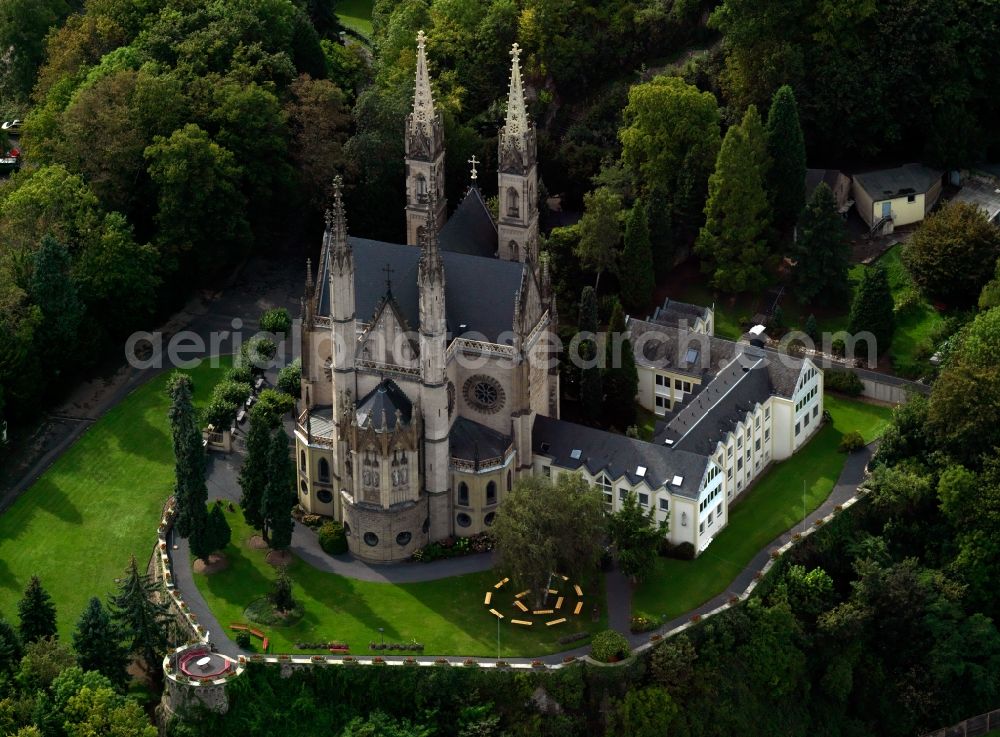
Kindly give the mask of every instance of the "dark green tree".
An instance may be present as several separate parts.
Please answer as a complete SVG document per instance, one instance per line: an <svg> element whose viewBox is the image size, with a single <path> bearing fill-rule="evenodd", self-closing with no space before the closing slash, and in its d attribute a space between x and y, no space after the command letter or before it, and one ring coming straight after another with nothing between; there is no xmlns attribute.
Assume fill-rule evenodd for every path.
<svg viewBox="0 0 1000 737"><path fill-rule="evenodd" d="M820 338L818 325L815 316L810 313L804 327L804 331L818 346Z"/></svg>
<svg viewBox="0 0 1000 737"><path fill-rule="evenodd" d="M619 565L623 573L635 581L642 581L653 569L657 556L658 544L662 537L662 529L655 519L655 510L651 507L647 510L643 510L634 491L629 491L621 508L610 516L608 522L609 535L618 552Z"/></svg>
<svg viewBox="0 0 1000 737"><path fill-rule="evenodd" d="M635 398L638 390L638 376L631 344L625 336L626 327L621 303L615 302L606 339L606 350L605 367L602 379L604 393L604 420L607 425L622 431L626 430L636 422Z"/></svg>
<svg viewBox="0 0 1000 737"><path fill-rule="evenodd" d="M127 652L141 659L149 673L158 673L161 658L168 645L168 634L173 624L167 605L159 600L159 586L148 574L140 573L134 554L119 585L118 592L110 598L111 620L124 632Z"/></svg>
<svg viewBox="0 0 1000 737"><path fill-rule="evenodd" d="M618 266L618 274L621 291L621 297L625 307L633 314L638 314L649 307L655 287L654 268L649 227L647 219L646 209L641 200L636 200L626 219L623 251Z"/></svg>
<svg viewBox="0 0 1000 737"><path fill-rule="evenodd" d="M73 646L77 653L77 661L81 669L88 671L96 671L106 676L113 685L120 688L124 686L128 678L126 670L128 655L122 642L122 633L114 623L99 599L92 597L77 623L77 627L73 635Z"/></svg>
<svg viewBox="0 0 1000 737"><path fill-rule="evenodd" d="M657 280L665 278L673 267L675 256L675 249L674 228L670 202L662 188L657 187L652 189L643 199L646 207L646 216L650 238L651 248L654 267L654 284Z"/></svg>
<svg viewBox="0 0 1000 737"><path fill-rule="evenodd" d="M929 215L921 226L903 246L903 261L917 285L930 296L956 305L969 306L976 304L982 290L994 273L994 267L1000 254L1000 227L988 222L977 205L960 202L951 202Z"/></svg>
<svg viewBox="0 0 1000 737"><path fill-rule="evenodd" d="M262 536L273 550L286 550L290 544L294 525L291 516L291 511L295 503L295 498L289 487L289 481L291 472L288 451L288 439L283 429L279 427L270 436L266 472L266 478L261 505L261 516L263 520Z"/></svg>
<svg viewBox="0 0 1000 737"><path fill-rule="evenodd" d="M702 270L710 275L713 286L727 292L756 291L764 287L768 279L769 250L767 245L768 221L768 205L763 186L763 177L754 159L754 154L746 135L740 126L733 126L728 130L719 153L715 170L709 181L709 196L705 206L706 221L699 234L695 249L702 259Z"/></svg>
<svg viewBox="0 0 1000 737"><path fill-rule="evenodd" d="M69 251L51 235L44 235L34 259L34 268L29 292L32 300L41 310L44 320L38 330L36 347L44 370L51 375L59 375L79 343L79 330L84 311L84 307L78 297L77 288L71 276L71 261Z"/></svg>
<svg viewBox="0 0 1000 737"><path fill-rule="evenodd" d="M595 289L598 288L601 275L605 272L614 268L618 257L618 248L621 237L621 196L606 187L601 187L584 195L584 213L579 223L580 238L575 253L586 268L596 273Z"/></svg>
<svg viewBox="0 0 1000 737"><path fill-rule="evenodd" d="M295 607L295 602L292 591L292 582L284 567L281 567L273 584L269 597L271 603L278 612L291 612Z"/></svg>
<svg viewBox="0 0 1000 737"><path fill-rule="evenodd" d="M0 616L0 676L10 673L16 669L21 659L23 652L18 634L12 625Z"/></svg>
<svg viewBox="0 0 1000 737"><path fill-rule="evenodd" d="M592 421L598 421L603 411L603 390L601 368L598 359L596 338L587 338L580 341L578 354L582 362L594 365L584 365L580 371L580 403L583 415ZM597 303L595 290L589 286L584 288L581 294L579 326L581 333L593 333L596 337L597 325Z"/></svg>
<svg viewBox="0 0 1000 737"><path fill-rule="evenodd" d="M264 519L262 515L262 504L268 477L268 460L271 446L270 439L272 429L278 425L268 412L263 411L259 402L250 411L250 423L246 438L246 452L239 476L241 491L240 506L245 520L252 528L263 531Z"/></svg>
<svg viewBox="0 0 1000 737"><path fill-rule="evenodd" d="M222 551L231 543L232 533L221 502L217 501L212 507L207 519L207 527L209 531L209 537L214 551Z"/></svg>
<svg viewBox="0 0 1000 737"><path fill-rule="evenodd" d="M844 222L838 213L835 197L827 184L821 182L814 191L800 217L794 249L796 264L794 273L795 295L804 304L814 301L829 304L842 299L848 290L848 279L850 247Z"/></svg>
<svg viewBox="0 0 1000 737"><path fill-rule="evenodd" d="M805 189L806 155L804 141L795 95L791 87L787 84L781 86L774 94L768 116L766 131L768 152L771 158L771 166L767 176L767 190L770 200L775 224L785 228L795 223L805 204Z"/></svg>
<svg viewBox="0 0 1000 737"><path fill-rule="evenodd" d="M876 352L880 355L890 348L895 327L894 304L887 273L883 266L877 264L866 268L851 307L848 328L848 332L854 335L866 331L870 332L874 336Z"/></svg>
<svg viewBox="0 0 1000 737"><path fill-rule="evenodd" d="M195 529L204 527L204 519L206 515L207 491L205 476L205 456L195 410L192 401L193 385L190 376L178 373L172 377L168 385L168 392L171 398L171 406L168 413L171 429L175 462L175 484L174 491L176 515L174 528L183 539L191 536Z"/></svg>
<svg viewBox="0 0 1000 737"><path fill-rule="evenodd" d="M49 595L42 586L38 577L34 574L30 579L22 597L18 604L19 626L19 633L21 642L26 645L45 638L58 638L56 623L56 608Z"/></svg>

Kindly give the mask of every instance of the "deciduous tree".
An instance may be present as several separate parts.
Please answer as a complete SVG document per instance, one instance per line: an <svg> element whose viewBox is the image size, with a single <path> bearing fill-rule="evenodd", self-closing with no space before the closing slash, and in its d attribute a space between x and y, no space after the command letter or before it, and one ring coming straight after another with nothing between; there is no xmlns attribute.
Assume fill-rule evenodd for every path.
<svg viewBox="0 0 1000 737"><path fill-rule="evenodd" d="M656 522L654 509L643 510L634 491L629 491L621 508L610 516L608 522L609 535L617 549L619 565L623 573L634 581L643 581L654 567L658 550L658 545L662 538L663 525Z"/></svg>
<svg viewBox="0 0 1000 737"><path fill-rule="evenodd" d="M576 254L586 268L596 273L595 290L598 288L601 275L606 271L614 268L618 257L618 248L621 237L621 197L607 188L599 188L584 195L584 214L579 224L580 238L576 250Z"/></svg>

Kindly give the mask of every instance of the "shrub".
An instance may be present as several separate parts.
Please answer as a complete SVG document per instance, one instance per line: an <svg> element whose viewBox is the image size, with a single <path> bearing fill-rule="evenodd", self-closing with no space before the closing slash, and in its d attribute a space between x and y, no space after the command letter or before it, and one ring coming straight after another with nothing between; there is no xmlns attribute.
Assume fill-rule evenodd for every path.
<svg viewBox="0 0 1000 737"><path fill-rule="evenodd" d="M558 638L558 644L569 644L583 640L589 637L589 632L578 632L572 634L564 635Z"/></svg>
<svg viewBox="0 0 1000 737"><path fill-rule="evenodd" d="M283 308L275 308L266 311L261 315L259 323L261 331L276 334L286 334L290 331L291 325L291 318L287 309Z"/></svg>
<svg viewBox="0 0 1000 737"><path fill-rule="evenodd" d="M858 396L863 393L864 387L860 378L854 372L828 369L824 371L824 384L826 389L837 391L850 396Z"/></svg>
<svg viewBox="0 0 1000 737"><path fill-rule="evenodd" d="M204 418L205 424L211 424L220 429L224 429L230 427L239 409L251 392L251 384L229 380L223 380L214 388L210 402L206 409Z"/></svg>
<svg viewBox="0 0 1000 737"><path fill-rule="evenodd" d="M281 369L278 374L276 385L278 390L297 398L301 393L301 360L297 359Z"/></svg>
<svg viewBox="0 0 1000 737"><path fill-rule="evenodd" d="M300 521L305 525L313 529L318 529L322 527L324 523L324 520L323 516L316 514L307 514L303 514Z"/></svg>
<svg viewBox="0 0 1000 737"><path fill-rule="evenodd" d="M245 650L250 648L251 644L251 635L246 631L238 631L236 634L234 639L238 647Z"/></svg>
<svg viewBox="0 0 1000 737"><path fill-rule="evenodd" d="M333 555L339 555L348 552L348 545L343 526L340 522L334 521L328 521L319 528L318 535L319 546L328 554Z"/></svg>
<svg viewBox="0 0 1000 737"><path fill-rule="evenodd" d="M656 620L641 616L632 616L630 623L630 632L637 633L647 632L657 628L659 624Z"/></svg>
<svg viewBox="0 0 1000 737"><path fill-rule="evenodd" d="M255 336L242 344L238 361L235 365L248 367L253 374L261 374L277 353L277 345L269 339Z"/></svg>
<svg viewBox="0 0 1000 737"><path fill-rule="evenodd" d="M903 289L896 297L894 305L894 312L897 317L905 316L912 313L922 304L923 300L922 295L916 287L911 285Z"/></svg>
<svg viewBox="0 0 1000 737"><path fill-rule="evenodd" d="M854 452L862 448L865 444L862 436L858 431L852 430L845 434L842 438L839 445L839 451L849 453Z"/></svg>
<svg viewBox="0 0 1000 737"><path fill-rule="evenodd" d="M226 375L226 379L236 382L250 384L253 378L252 372L248 366L237 365L230 368Z"/></svg>
<svg viewBox="0 0 1000 737"><path fill-rule="evenodd" d="M695 558L695 550L693 544L689 542L684 542L670 548L667 553L669 557L681 560L690 561Z"/></svg>
<svg viewBox="0 0 1000 737"><path fill-rule="evenodd" d="M268 416L271 423L276 426L281 417L294 409L295 403L295 398L287 394L271 389L265 389L259 396L256 404L254 410Z"/></svg>
<svg viewBox="0 0 1000 737"><path fill-rule="evenodd" d="M592 657L601 662L614 662L628 656L630 652L628 641L621 633L613 630L606 630L594 635L592 642Z"/></svg>

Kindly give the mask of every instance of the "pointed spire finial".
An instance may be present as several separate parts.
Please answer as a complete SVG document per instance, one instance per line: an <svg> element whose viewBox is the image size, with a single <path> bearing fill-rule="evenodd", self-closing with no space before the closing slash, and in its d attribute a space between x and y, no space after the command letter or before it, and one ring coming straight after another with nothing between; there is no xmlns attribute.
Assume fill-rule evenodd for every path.
<svg viewBox="0 0 1000 737"><path fill-rule="evenodd" d="M435 118L435 112L428 70L425 47L426 36L421 29L417 35L417 53L413 110L413 119L416 124L425 130Z"/></svg>
<svg viewBox="0 0 1000 737"><path fill-rule="evenodd" d="M481 162L473 155L468 161L469 164L471 164L471 179L474 185L478 176L477 174L476 165Z"/></svg>
<svg viewBox="0 0 1000 737"><path fill-rule="evenodd" d="M516 42L512 46L510 54L512 58L512 64L505 129L504 133L508 139L515 141L526 133L528 128L528 122L519 63L519 57L522 50Z"/></svg>
<svg viewBox="0 0 1000 737"><path fill-rule="evenodd" d="M306 267L306 285L307 289L312 289L314 285L313 276L313 272L312 268L311 257L308 257Z"/></svg>

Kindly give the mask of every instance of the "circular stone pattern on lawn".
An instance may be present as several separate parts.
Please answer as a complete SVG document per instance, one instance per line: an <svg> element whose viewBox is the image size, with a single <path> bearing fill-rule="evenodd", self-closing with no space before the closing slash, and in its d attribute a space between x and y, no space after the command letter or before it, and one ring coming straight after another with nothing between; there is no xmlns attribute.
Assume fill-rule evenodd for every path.
<svg viewBox="0 0 1000 737"><path fill-rule="evenodd" d="M255 600L244 611L244 617L253 623L270 626L287 626L297 623L302 617L304 612L301 604L297 602L290 612L278 612L266 595Z"/></svg>

